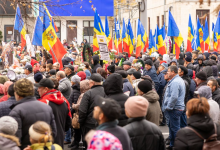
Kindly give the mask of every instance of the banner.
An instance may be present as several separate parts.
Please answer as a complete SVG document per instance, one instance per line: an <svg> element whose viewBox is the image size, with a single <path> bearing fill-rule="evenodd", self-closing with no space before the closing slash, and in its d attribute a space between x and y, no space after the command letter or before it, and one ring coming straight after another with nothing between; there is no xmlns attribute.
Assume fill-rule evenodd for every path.
<svg viewBox="0 0 220 150"><path fill-rule="evenodd" d="M104 35L97 35L98 44L99 46L100 54L101 58L99 59L104 60L105 60L109 61L110 59L109 53L107 45L106 36Z"/></svg>

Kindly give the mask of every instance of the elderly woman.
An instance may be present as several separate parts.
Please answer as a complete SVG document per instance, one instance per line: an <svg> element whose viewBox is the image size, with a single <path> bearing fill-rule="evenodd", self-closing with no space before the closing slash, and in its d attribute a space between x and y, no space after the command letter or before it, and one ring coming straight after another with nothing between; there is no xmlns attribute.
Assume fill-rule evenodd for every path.
<svg viewBox="0 0 220 150"><path fill-rule="evenodd" d="M175 140L174 146L173 150L201 150L203 149L204 139L207 139L214 134L217 134L217 139L220 140L220 126L216 124L214 124L213 120L210 118L209 113L210 106L206 98L202 97L203 98L194 98L187 102L186 111L187 109L186 114L188 119L187 121L188 127L183 128L178 131ZM215 132L215 127L217 130L217 132ZM196 134L198 133L201 137L200 137Z"/></svg>

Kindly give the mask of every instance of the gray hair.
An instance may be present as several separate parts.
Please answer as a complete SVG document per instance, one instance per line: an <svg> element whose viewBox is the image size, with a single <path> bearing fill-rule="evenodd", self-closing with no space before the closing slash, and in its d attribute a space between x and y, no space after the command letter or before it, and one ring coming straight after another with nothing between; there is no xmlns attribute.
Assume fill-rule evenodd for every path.
<svg viewBox="0 0 220 150"><path fill-rule="evenodd" d="M177 66L170 66L169 68L172 73L173 70L175 74L176 73L177 75L178 72L178 70Z"/></svg>
<svg viewBox="0 0 220 150"><path fill-rule="evenodd" d="M57 73L57 77L58 76L61 78L65 78L66 76L64 71L58 71Z"/></svg>

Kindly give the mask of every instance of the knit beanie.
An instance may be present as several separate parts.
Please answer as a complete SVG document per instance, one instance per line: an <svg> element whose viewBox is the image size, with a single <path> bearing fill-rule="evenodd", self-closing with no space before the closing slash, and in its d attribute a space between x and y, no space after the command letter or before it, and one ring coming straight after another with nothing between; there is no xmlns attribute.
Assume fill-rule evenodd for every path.
<svg viewBox="0 0 220 150"><path fill-rule="evenodd" d="M15 135L15 133L16 133L18 129L18 125L17 121L13 118L9 116L3 116L5 117L1 117L0 120L0 132L1 132L8 135Z"/></svg>
<svg viewBox="0 0 220 150"><path fill-rule="evenodd" d="M20 96L22 97L33 96L34 94L34 88L33 83L29 80L25 78L23 78L15 82L14 87L15 92Z"/></svg>
<svg viewBox="0 0 220 150"><path fill-rule="evenodd" d="M192 61L192 57L190 56L188 56L184 59L188 62L191 62Z"/></svg>
<svg viewBox="0 0 220 150"><path fill-rule="evenodd" d="M148 59L145 61L145 64L152 66L153 66L153 64L152 60Z"/></svg>
<svg viewBox="0 0 220 150"><path fill-rule="evenodd" d="M34 76L34 78L35 82L39 83L42 78L43 80L43 75L40 73L36 73Z"/></svg>
<svg viewBox="0 0 220 150"><path fill-rule="evenodd" d="M207 76L205 72L203 71L201 71L196 74L196 78L200 78L198 79L202 80L206 81L207 80Z"/></svg>
<svg viewBox="0 0 220 150"><path fill-rule="evenodd" d="M80 77L81 77L81 80L79 81L82 81L86 79L86 73L84 71L80 71L76 74Z"/></svg>
<svg viewBox="0 0 220 150"><path fill-rule="evenodd" d="M79 75L74 75L73 77L72 75L71 81L75 83L80 83L81 77L77 76Z"/></svg>
<svg viewBox="0 0 220 150"><path fill-rule="evenodd" d="M144 97L140 96L133 96L129 98L128 98L126 102L125 103L125 108L126 114L130 115L129 116L129 118L143 117L146 116L149 104L149 103Z"/></svg>
<svg viewBox="0 0 220 150"><path fill-rule="evenodd" d="M114 65L109 65L107 68L108 71L112 73L116 72L115 71L115 65L113 64Z"/></svg>
<svg viewBox="0 0 220 150"><path fill-rule="evenodd" d="M144 93L146 93L152 90L152 85L150 81L146 80L139 82L138 85L139 90L143 92Z"/></svg>
<svg viewBox="0 0 220 150"><path fill-rule="evenodd" d="M141 73L138 71L137 71L133 73L133 75L136 79L140 79L141 77Z"/></svg>

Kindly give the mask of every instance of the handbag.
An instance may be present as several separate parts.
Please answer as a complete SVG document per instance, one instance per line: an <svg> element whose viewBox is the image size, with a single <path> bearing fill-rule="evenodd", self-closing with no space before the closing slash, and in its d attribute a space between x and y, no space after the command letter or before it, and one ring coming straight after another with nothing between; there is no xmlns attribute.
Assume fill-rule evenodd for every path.
<svg viewBox="0 0 220 150"><path fill-rule="evenodd" d="M72 123L72 127L75 129L79 129L80 128L80 124L78 122L79 118L78 111L77 112L73 114Z"/></svg>

